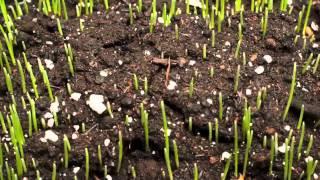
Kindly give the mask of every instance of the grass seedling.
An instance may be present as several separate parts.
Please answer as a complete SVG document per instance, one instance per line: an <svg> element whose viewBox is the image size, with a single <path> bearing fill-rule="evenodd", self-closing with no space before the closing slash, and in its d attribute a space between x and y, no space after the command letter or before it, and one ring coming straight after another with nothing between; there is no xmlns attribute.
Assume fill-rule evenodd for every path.
<svg viewBox="0 0 320 180"><path fill-rule="evenodd" d="M293 95L295 90L296 82L296 71L297 67L296 62L294 63L293 72L292 79L289 95L288 101L282 118L284 121L287 117L289 109L291 105L293 99Z"/></svg>
<svg viewBox="0 0 320 180"><path fill-rule="evenodd" d="M304 104L302 104L301 107L299 119L297 126L297 129L300 130L302 124L304 113Z"/></svg>
<svg viewBox="0 0 320 180"><path fill-rule="evenodd" d="M189 97L191 98L193 96L194 90L194 79L193 76L189 84Z"/></svg>
<svg viewBox="0 0 320 180"><path fill-rule="evenodd" d="M133 74L133 82L134 88L137 92L139 89L139 84L138 79L136 74Z"/></svg>
<svg viewBox="0 0 320 180"><path fill-rule="evenodd" d="M175 24L175 36L176 40L179 40L179 28L177 24Z"/></svg>
<svg viewBox="0 0 320 180"><path fill-rule="evenodd" d="M54 99L50 83L47 73L47 72L42 64L40 59L38 57L38 61L39 71L41 72L43 79L45 85L46 85L49 97L52 103L54 100Z"/></svg>
<svg viewBox="0 0 320 180"><path fill-rule="evenodd" d="M236 58L234 59L238 59L239 55L239 53L242 41L242 38L240 38L237 44L237 45L234 57Z"/></svg>
<svg viewBox="0 0 320 180"><path fill-rule="evenodd" d="M285 180L289 178L287 178L288 176L288 172L289 162L288 164L289 160L289 141L287 137L285 140L285 153L284 168L284 178Z"/></svg>
<svg viewBox="0 0 320 180"><path fill-rule="evenodd" d="M214 143L218 144L219 138L219 124L218 119L215 118L215 140L216 142Z"/></svg>
<svg viewBox="0 0 320 180"><path fill-rule="evenodd" d="M312 179L312 175L313 175L315 170L318 163L318 160L314 160L311 156L308 156L305 160L307 164L307 171L306 169L307 175L307 180L311 180Z"/></svg>
<svg viewBox="0 0 320 180"><path fill-rule="evenodd" d="M265 8L265 12L263 17L262 20L261 24L262 30L263 39L266 35L268 26L268 12L269 12L267 8Z"/></svg>
<svg viewBox="0 0 320 180"><path fill-rule="evenodd" d="M299 13L297 25L295 28L296 33L299 33L301 30L302 20L305 10L305 5L303 5L302 9Z"/></svg>
<svg viewBox="0 0 320 180"><path fill-rule="evenodd" d="M310 15L311 8L312 4L312 0L309 0L308 3L307 11L305 17L303 29L302 35L305 36L306 34L306 30L308 23Z"/></svg>
<svg viewBox="0 0 320 180"><path fill-rule="evenodd" d="M9 133L8 132L6 125L4 121L4 117L2 112L0 110L0 123L2 128L2 132L5 134Z"/></svg>
<svg viewBox="0 0 320 180"><path fill-rule="evenodd" d="M252 131L247 131L246 141L247 139L245 154L243 166L243 170L242 174L245 178L248 163L250 150L251 150L251 147L253 135L253 131L251 130Z"/></svg>
<svg viewBox="0 0 320 180"><path fill-rule="evenodd" d="M90 163L89 165L90 159L88 149L89 148L85 148L85 179L88 180L89 180L89 175L90 165L89 167Z"/></svg>
<svg viewBox="0 0 320 180"><path fill-rule="evenodd" d="M118 148L118 158L117 173L121 172L120 171L123 157L123 144L122 133L123 132L119 131L119 135Z"/></svg>
<svg viewBox="0 0 320 180"><path fill-rule="evenodd" d="M211 46L212 48L215 47L215 30L212 30L211 37Z"/></svg>
<svg viewBox="0 0 320 180"><path fill-rule="evenodd" d="M97 148L97 151L98 161L101 168L103 164L102 163L102 156L101 149L101 145L99 144Z"/></svg>
<svg viewBox="0 0 320 180"><path fill-rule="evenodd" d="M214 67L212 66L210 66L209 71L209 75L212 79L214 75Z"/></svg>
<svg viewBox="0 0 320 180"><path fill-rule="evenodd" d="M145 139L145 149L148 153L150 151L149 140L149 127L148 114L146 110L144 110L142 115L143 119L143 124Z"/></svg>
<svg viewBox="0 0 320 180"><path fill-rule="evenodd" d="M223 118L223 101L222 94L223 93L219 92L219 120L222 120Z"/></svg>
<svg viewBox="0 0 320 180"><path fill-rule="evenodd" d="M136 175L137 177L136 172L136 171L134 167L135 166L131 166L131 170L132 178L135 179L136 179Z"/></svg>
<svg viewBox="0 0 320 180"><path fill-rule="evenodd" d="M63 36L63 33L61 23L59 18L57 18L56 21L57 21L57 25L58 31L61 36Z"/></svg>
<svg viewBox="0 0 320 180"><path fill-rule="evenodd" d="M171 4L169 14L169 18L171 21L171 18L175 15L176 11L176 0L171 0Z"/></svg>
<svg viewBox="0 0 320 180"><path fill-rule="evenodd" d="M24 62L26 67L27 72L28 70L29 76L31 80L32 87L35 95L35 99L38 99L39 97L37 86L37 82L34 74L32 68L32 66L28 61L26 57L26 55L23 51Z"/></svg>
<svg viewBox="0 0 320 180"><path fill-rule="evenodd" d="M222 174L221 180L222 178L222 180L226 180L230 165L231 161L232 158L230 157L233 155L230 154L227 158L226 156L227 161L224 167L224 172Z"/></svg>
<svg viewBox="0 0 320 180"><path fill-rule="evenodd" d="M305 74L309 67L309 65L310 65L313 58L313 53L311 53L308 58L304 65L303 64L302 75Z"/></svg>
<svg viewBox="0 0 320 180"><path fill-rule="evenodd" d="M69 161L69 153L71 150L71 146L67 136L65 134L63 139L64 149L64 166L67 170L68 167Z"/></svg>
<svg viewBox="0 0 320 180"><path fill-rule="evenodd" d="M140 13L142 12L143 4L142 0L138 0L137 10L139 14Z"/></svg>
<svg viewBox="0 0 320 180"><path fill-rule="evenodd" d="M186 14L188 14L189 16L190 12L190 0L186 0Z"/></svg>
<svg viewBox="0 0 320 180"><path fill-rule="evenodd" d="M245 106L244 112L242 124L242 135L243 139L245 138L248 131L250 131L251 121L251 107L246 108Z"/></svg>
<svg viewBox="0 0 320 180"><path fill-rule="evenodd" d="M275 133L274 138L274 155L277 156L278 154L279 145L278 140L278 133Z"/></svg>
<svg viewBox="0 0 320 180"><path fill-rule="evenodd" d="M167 168L169 175L170 180L173 179L172 171L171 169L170 158L169 149L170 151L169 143L169 139L168 130L166 114L165 110L165 106L163 101L160 102L161 111L163 122L163 126L165 142L165 146L164 150L165 154L165 157Z"/></svg>
<svg viewBox="0 0 320 180"><path fill-rule="evenodd" d="M300 133L300 137L297 151L298 155L296 156L298 156L298 160L300 160L302 154L301 153L304 140L305 128L305 122L302 122L302 128Z"/></svg>
<svg viewBox="0 0 320 180"><path fill-rule="evenodd" d="M196 163L194 163L194 180L198 180L199 179L198 168Z"/></svg>
<svg viewBox="0 0 320 180"><path fill-rule="evenodd" d="M21 81L21 86L23 94L25 94L27 91L26 87L25 74L21 64L20 60L17 60L18 68Z"/></svg>
<svg viewBox="0 0 320 180"><path fill-rule="evenodd" d="M234 121L234 176L237 177L238 177L238 165L239 151L238 136L238 128L237 121Z"/></svg>
<svg viewBox="0 0 320 180"><path fill-rule="evenodd" d="M313 67L313 73L314 75L317 71L318 67L320 63L320 54L318 54L316 61Z"/></svg>
<svg viewBox="0 0 320 180"><path fill-rule="evenodd" d="M189 117L188 122L188 129L191 133L192 131L192 117Z"/></svg>
<svg viewBox="0 0 320 180"><path fill-rule="evenodd" d="M108 12L109 8L109 0L104 0L104 4L106 12Z"/></svg>
<svg viewBox="0 0 320 180"><path fill-rule="evenodd" d="M207 44L204 44L203 47L203 52L202 50L203 54L203 59L206 60L207 58Z"/></svg>
<svg viewBox="0 0 320 180"><path fill-rule="evenodd" d="M210 21L209 25L209 29L212 30L215 28L215 8L213 4L211 7Z"/></svg>
<svg viewBox="0 0 320 180"><path fill-rule="evenodd" d="M148 80L146 76L144 79L144 92L147 96L148 92Z"/></svg>
<svg viewBox="0 0 320 180"><path fill-rule="evenodd" d="M165 160L168 172L169 178L171 180L173 180L173 175L170 162L169 151L165 148L164 147L164 152Z"/></svg>
<svg viewBox="0 0 320 180"><path fill-rule="evenodd" d="M27 2L27 0L23 0L23 4L25 12L27 15L29 12L29 8Z"/></svg>
<svg viewBox="0 0 320 180"><path fill-rule="evenodd" d="M133 15L132 6L130 2L129 7L129 12L130 22L129 20L131 26L133 23Z"/></svg>
<svg viewBox="0 0 320 180"><path fill-rule="evenodd" d="M238 89L239 82L240 76L240 65L237 66L237 70L234 80L234 93L236 93Z"/></svg>
<svg viewBox="0 0 320 180"><path fill-rule="evenodd" d="M107 101L107 109L109 116L113 119L114 118L113 111L111 105L109 101Z"/></svg>
<svg viewBox="0 0 320 180"><path fill-rule="evenodd" d="M285 12L287 12L288 0L281 0L280 5L280 11Z"/></svg>
<svg viewBox="0 0 320 180"><path fill-rule="evenodd" d="M56 180L57 174L57 170L56 163L54 160L53 164L52 173L51 180Z"/></svg>
<svg viewBox="0 0 320 180"><path fill-rule="evenodd" d="M176 168L179 168L179 159L178 148L175 140L172 140L174 152L174 156Z"/></svg>
<svg viewBox="0 0 320 180"><path fill-rule="evenodd" d="M8 92L11 94L9 95L13 95L13 88L11 79L10 75L7 71L6 68L3 68L4 76L5 76L5 80Z"/></svg>
<svg viewBox="0 0 320 180"><path fill-rule="evenodd" d="M208 134L208 138L210 143L212 142L212 124L210 121L208 124L208 132L209 130Z"/></svg>
<svg viewBox="0 0 320 180"><path fill-rule="evenodd" d="M309 140L307 148L305 152L306 156L309 156L311 149L313 145L314 136L312 134L309 136Z"/></svg>
<svg viewBox="0 0 320 180"><path fill-rule="evenodd" d="M257 110L260 110L262 102L262 93L260 89L257 96L256 105Z"/></svg>
<svg viewBox="0 0 320 180"><path fill-rule="evenodd" d="M292 176L292 169L294 154L295 138L293 135L291 142L290 149L289 159L288 166L288 178L289 180L293 178L291 178Z"/></svg>

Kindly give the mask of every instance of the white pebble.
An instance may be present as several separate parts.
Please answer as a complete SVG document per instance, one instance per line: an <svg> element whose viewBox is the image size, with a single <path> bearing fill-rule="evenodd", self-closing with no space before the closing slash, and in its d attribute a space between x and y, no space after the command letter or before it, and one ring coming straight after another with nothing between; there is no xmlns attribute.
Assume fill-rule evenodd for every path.
<svg viewBox="0 0 320 180"><path fill-rule="evenodd" d="M76 174L79 172L80 168L81 167L74 167L73 169L73 173Z"/></svg>
<svg viewBox="0 0 320 180"><path fill-rule="evenodd" d="M311 23L311 27L314 31L318 31L319 30L319 26L313 21Z"/></svg>
<svg viewBox="0 0 320 180"><path fill-rule="evenodd" d="M70 98L73 100L78 101L80 99L82 94L80 93L74 92L72 93Z"/></svg>
<svg viewBox="0 0 320 180"><path fill-rule="evenodd" d="M196 61L194 60L190 60L188 64L190 66L192 66L196 64Z"/></svg>
<svg viewBox="0 0 320 180"><path fill-rule="evenodd" d="M49 130L45 131L45 134L44 139L54 142L57 142L59 138L52 130Z"/></svg>
<svg viewBox="0 0 320 180"><path fill-rule="evenodd" d="M170 79L169 84L167 87L168 90L173 90L177 87L177 83L171 80Z"/></svg>
<svg viewBox="0 0 320 180"><path fill-rule="evenodd" d="M262 66L258 66L255 70L256 73L258 74L262 74L264 71L264 67Z"/></svg>
<svg viewBox="0 0 320 180"><path fill-rule="evenodd" d="M263 60L265 60L268 64L272 62L273 60L271 56L269 55L265 55L263 56Z"/></svg>
<svg viewBox="0 0 320 180"><path fill-rule="evenodd" d="M45 61L46 67L50 70L52 70L54 68L54 64L53 61L52 61L48 59L43 60Z"/></svg>
<svg viewBox="0 0 320 180"><path fill-rule="evenodd" d="M54 125L54 118L53 120L52 118L48 120L47 125L48 127L52 128Z"/></svg>
<svg viewBox="0 0 320 180"><path fill-rule="evenodd" d="M290 131L291 127L288 125L287 125L283 128L287 131Z"/></svg>
<svg viewBox="0 0 320 180"><path fill-rule="evenodd" d="M59 112L59 102L57 101L53 101L55 102L51 103L50 108L51 113L55 113Z"/></svg>
<svg viewBox="0 0 320 180"><path fill-rule="evenodd" d="M86 102L92 110L98 113L98 114L102 114L107 108L105 104L104 103L104 97L102 95L92 94L91 94L88 101Z"/></svg>
<svg viewBox="0 0 320 180"><path fill-rule="evenodd" d="M109 140L108 138L104 140L104 144L107 148L108 147L111 141L110 142L110 138Z"/></svg>
<svg viewBox="0 0 320 180"><path fill-rule="evenodd" d="M250 89L246 89L246 94L247 96L251 96L252 94L252 90Z"/></svg>
<svg viewBox="0 0 320 180"><path fill-rule="evenodd" d="M106 77L108 76L108 70L106 69L102 70L101 70L99 74L101 75L99 76Z"/></svg>
<svg viewBox="0 0 320 180"><path fill-rule="evenodd" d="M232 156L231 155L230 153L225 151L225 152L222 153L221 161L222 160L228 159Z"/></svg>
<svg viewBox="0 0 320 180"><path fill-rule="evenodd" d="M213 104L213 100L209 98L206 100L208 104L212 105Z"/></svg>

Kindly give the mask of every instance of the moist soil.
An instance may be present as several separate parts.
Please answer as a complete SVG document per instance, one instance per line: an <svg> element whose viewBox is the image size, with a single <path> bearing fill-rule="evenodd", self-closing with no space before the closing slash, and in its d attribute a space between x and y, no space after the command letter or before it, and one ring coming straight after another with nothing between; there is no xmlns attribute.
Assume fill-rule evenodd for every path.
<svg viewBox="0 0 320 180"><path fill-rule="evenodd" d="M309 135L314 134L314 144L310 155L319 160L320 134L316 124L320 117L320 70L314 74L310 71L301 75L302 66L310 53L320 54L319 48L313 48L309 41L303 50L303 40L294 45L296 19L301 8L301 3L295 4L292 14L270 13L267 36L262 38L260 24L262 14L249 13L249 5L246 8L240 59L235 59L234 55L238 40L238 31L239 15L230 17L230 25L226 20L220 33L216 33L216 47L211 47L211 32L200 15L185 15L185 4L179 1L178 6L183 13L175 18L167 29L158 23L153 33L149 33L149 24L151 1L144 1L144 11L141 15L134 11L134 23L130 26L128 4L123 1L110 1L110 9L107 14L102 5L97 5L92 16L81 16L84 20L84 32L79 32L79 19L75 17L74 2L70 1L68 5L70 8L68 21L62 21L64 38L59 35L55 19L42 15L33 6L29 14L16 21L18 31L16 53L17 59L23 59L21 42L25 41L27 58L32 65L37 79L40 97L36 102L38 122L50 109L50 102L37 65L37 58L53 60L54 66L52 70L47 69L52 88L59 100L58 127L44 128L26 139L24 149L28 170L24 176L35 180L36 172L30 160L35 159L37 167L43 179L50 179L53 161L57 163L58 179L74 179L74 167L80 167L77 177L84 180L85 172L85 153L83 149L88 148L90 156L90 179L103 179L103 169L99 164L97 156L97 147L101 144L103 164L107 165L108 173L113 179L131 179L131 166L135 167L138 179L163 179L162 170L167 174L163 151L164 147L163 124L160 108L160 101L164 100L170 131L170 140L175 139L179 148L180 168L175 167L172 149L170 152L175 179L192 179L194 162L198 165L200 179L219 179L226 162L220 159L223 152L233 152L234 144L233 122L237 120L240 130L245 97L252 108L252 127L254 134L246 179L282 179L284 154L279 153L273 167L274 176L268 174L270 146L262 148L263 136L271 137L276 131L279 135L280 146L289 133L284 127L290 126L298 143L301 134L296 128L299 117L300 103L305 104L305 111L306 132L303 150L307 145ZM218 117L218 92L223 94L224 119L219 120L219 144L208 141L208 123ZM112 107L114 118L106 112L100 115L90 109L86 102L91 94L102 94ZM21 105L20 97L24 96L20 88L20 80L18 70L13 68L13 83L18 110L23 128L27 134L28 124L26 112ZM298 62L297 85L293 104L287 119L283 122L282 115L289 95L293 65L293 61ZM149 115L150 152L145 151L144 130L140 121L140 106L142 102ZM64 49L64 43L70 43L75 57L75 76L71 78ZM68 135L71 145L69 168L63 168L63 134ZM124 147L122 167L119 173L116 172L118 160L118 134L120 130L123 135ZM6 89L4 77L1 75L0 100L1 107L8 106L11 98ZM241 66L241 74L237 93L233 92L234 82L237 66L242 64L243 51L247 58L247 66ZM293 179L297 179L306 168L303 154L300 161L294 160ZM258 91L263 87L267 87L267 97L259 111L255 108ZM40 142L47 129L53 130L60 138L57 142ZM245 144L239 130L240 155L238 171L242 172ZM314 5L310 19L320 24L319 5ZM79 101L72 100L66 88L69 82L73 92L82 93ZM195 81L193 97L189 97L189 84L193 76ZM136 91L133 86L133 74L137 74L140 89ZM202 59L202 46L207 43L207 59ZM144 77L148 79L149 89L147 93L143 92ZM13 152L8 158L9 165L16 167ZM263 60L263 55L270 55L274 60L269 64ZM259 66L264 66L264 72L258 76L254 70ZM231 162L228 179L233 179L234 166ZM177 85L174 90L169 90L166 86L174 81ZM132 117L133 121L129 125L125 124L125 115ZM188 118L193 118L192 131L188 130ZM179 28L179 40L175 38L175 23ZM315 44L320 42L319 32L315 32ZM164 1L158 0L157 5L159 11ZM30 79L27 75L27 87L32 88ZM210 78L209 71L212 66L215 74ZM102 70L108 73L107 77L99 76ZM85 132L81 131L81 123L85 124ZM8 112L2 107L1 112ZM80 130L75 129L78 124ZM9 136L2 133L2 137ZM318 167L316 173L320 172Z"/></svg>

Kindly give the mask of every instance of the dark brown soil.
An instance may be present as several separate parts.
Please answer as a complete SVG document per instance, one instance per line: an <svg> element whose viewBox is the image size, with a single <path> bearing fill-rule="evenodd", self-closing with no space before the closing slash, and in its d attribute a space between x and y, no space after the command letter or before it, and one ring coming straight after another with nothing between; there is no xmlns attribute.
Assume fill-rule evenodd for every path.
<svg viewBox="0 0 320 180"><path fill-rule="evenodd" d="M56 160L59 179L73 179L75 166L81 168L77 175L78 179L84 179L85 171L84 148L88 148L90 155L90 179L103 179L103 169L99 165L97 157L97 146L101 144L103 161L113 179L132 179L130 167L135 166L138 179L162 179L162 170L167 172L163 153L164 143L162 128L163 124L159 102L164 100L171 133L170 140L177 139L181 167L175 168L172 150L171 157L175 179L193 179L193 163L198 163L200 179L219 179L226 161L221 161L221 154L226 151L233 152L233 122L237 119L240 130L245 96L253 111L253 143L247 175L247 179L283 179L283 154L279 154L274 165L274 176L268 175L269 161L269 148L264 149L262 145L264 134L269 139L274 132L279 133L279 142L281 146L289 132L284 129L287 124L294 129L293 134L299 142L300 132L296 129L300 110L299 100L306 105L306 131L304 149L307 145L309 135L313 134L315 138L311 156L319 160L320 134L315 124L320 118L320 68L315 75L310 71L301 75L302 66L311 52L316 55L320 53L319 48L313 48L309 42L303 51L301 40L294 46L296 18L301 6L297 3L291 15L281 14L277 10L269 15L268 32L266 38L262 38L260 25L261 15L249 12L249 5L245 14L245 27L243 31L243 40L240 52L246 52L247 60L252 66L241 67L241 76L237 93L233 93L234 81L237 66L242 64L242 59L234 59L234 53L237 46L239 15L231 17L231 27L225 22L222 33L216 33L216 47L211 47L211 32L202 18L194 15L185 15L183 2L177 4L182 10L182 15L176 16L170 27L164 28L160 23L156 26L154 34L149 32L150 1L145 1L143 15L135 12L134 25L129 25L128 5L122 1L110 1L112 7L106 15L103 5L96 5L93 16L87 17L83 16L85 30L79 33L79 19L75 17L74 8L70 9L70 20L63 22L64 39L59 35L56 25L56 20L45 16L33 9L29 14L16 21L16 25L19 32L17 39L18 44L24 41L27 48L26 54L37 77L40 98L37 102L37 115L39 123L44 114L50 111L50 101L37 66L37 58L52 60L55 66L52 70L47 70L54 93L59 98L60 110L58 114L59 126L51 128L59 137L59 141L44 143L40 141L47 129L42 128L40 132L28 138L24 147L28 171L24 176L35 180L36 172L32 165L31 158L35 159L42 178L51 179L52 165ZM112 104L114 118L110 117L106 111L102 116L91 110L86 102L91 94L102 94ZM208 122L213 122L218 116L218 92L223 93L224 117L219 123L219 145L208 141ZM294 60L298 65L297 80L300 86L296 87L295 100L286 121L282 121L282 116L288 97ZM28 124L26 111L22 109L20 99L22 95L18 70L13 69L13 79L18 109L23 128L27 134ZM144 131L140 121L140 102L149 112L149 132L151 152L145 152L144 141ZM75 77L70 76L63 44L70 43L75 55ZM167 64L158 64L153 61L160 58L162 52L165 59L171 59L169 79L177 83L175 90L168 90L165 85L168 68ZM120 129L124 135L124 157L120 173L116 172L118 160L118 133ZM65 169L63 163L63 134L68 135L71 145L69 168ZM4 77L0 76L0 107L8 106L11 99L6 89ZM132 75L137 74L141 91L143 87L143 81L146 76L149 83L149 92L143 95L133 89ZM294 160L293 179L297 179L306 168L304 154L300 161ZM256 96L261 87L267 87L267 99L263 102L261 110L256 111ZM79 101L71 100L66 88L68 82L74 91L82 94ZM240 135L240 151L239 170L242 172L245 143ZM311 19L320 24L319 5L314 6ZM189 84L192 77L196 78L193 98L188 96ZM86 132L76 132L73 125L86 125ZM207 44L207 60L202 59L202 45ZM268 65L263 59L263 55L271 55L274 61ZM193 132L188 131L188 117L193 117ZM257 75L254 70L260 65L266 68L261 75ZM124 122L126 114L134 119L128 127ZM179 26L179 40L175 39L174 23ZM22 59L22 47L17 47L16 58ZM14 154L8 157L9 164L15 168ZM107 70L109 74L105 79L99 75L101 70ZM228 179L233 178L234 167L231 163ZM320 33L315 31L316 43L320 43ZM215 72L213 77L209 77L209 70L212 66ZM31 88L31 81L27 75L28 88ZM252 95L246 95L246 89L252 90ZM106 147L103 142L110 139L110 144ZM158 10L164 1L158 0ZM74 133L78 135L78 139L71 139ZM46 41L51 41L54 45L47 45ZM304 59L298 58L300 53ZM2 112L7 113L3 107ZM317 167L316 174L320 171ZM8 136L2 133L2 137ZM194 65L189 64L194 61Z"/></svg>

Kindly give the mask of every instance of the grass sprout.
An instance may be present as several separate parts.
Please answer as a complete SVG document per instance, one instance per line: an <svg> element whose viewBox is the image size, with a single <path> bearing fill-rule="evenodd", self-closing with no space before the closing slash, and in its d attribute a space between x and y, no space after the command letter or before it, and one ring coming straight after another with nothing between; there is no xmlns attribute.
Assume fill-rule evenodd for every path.
<svg viewBox="0 0 320 180"><path fill-rule="evenodd" d="M318 54L316 61L313 67L313 73L314 75L317 71L318 67L320 63L320 54Z"/></svg>
<svg viewBox="0 0 320 180"><path fill-rule="evenodd" d="M237 177L238 177L238 167L239 155L239 151L238 136L238 128L237 121L234 121L234 176Z"/></svg>
<svg viewBox="0 0 320 180"><path fill-rule="evenodd" d="M303 64L302 74L305 74L309 67L313 58L313 53L311 53L308 58L304 65Z"/></svg>
<svg viewBox="0 0 320 180"><path fill-rule="evenodd" d="M23 94L25 94L27 91L25 76L25 73L22 67L20 60L17 60L18 68L21 81L21 86Z"/></svg>
<svg viewBox="0 0 320 180"><path fill-rule="evenodd" d="M312 0L308 0L308 4L306 13L304 23L302 34L304 37L306 34L306 30L308 23L310 15L312 3L313 1Z"/></svg>
<svg viewBox="0 0 320 180"><path fill-rule="evenodd" d="M237 70L234 80L234 93L236 93L238 89L239 82L240 76L240 65L237 66Z"/></svg>
<svg viewBox="0 0 320 180"><path fill-rule="evenodd" d="M219 120L222 120L223 118L223 99L222 94L223 93L219 92Z"/></svg>
<svg viewBox="0 0 320 180"><path fill-rule="evenodd" d="M305 130L305 122L302 122L302 128L300 133L300 137L297 151L298 155L297 153L298 160L300 160L302 154L301 153L304 140Z"/></svg>
<svg viewBox="0 0 320 180"><path fill-rule="evenodd" d="M304 104L302 104L301 107L299 118L298 124L297 125L297 129L300 130L302 124L304 113Z"/></svg>
<svg viewBox="0 0 320 180"><path fill-rule="evenodd" d="M118 158L117 173L121 172L120 171L123 157L123 144L122 133L123 132L119 131L119 135L118 146L118 152L119 150L118 154Z"/></svg>
<svg viewBox="0 0 320 180"><path fill-rule="evenodd" d="M307 164L307 171L306 169L307 180L311 180L313 178L311 178L314 173L318 163L318 160L314 160L313 157L309 156L305 159L305 160Z"/></svg>
<svg viewBox="0 0 320 180"><path fill-rule="evenodd" d="M88 148L85 148L85 179L88 180L89 180L90 176L89 178L90 165L89 167L90 163L89 165L90 161L90 158L88 150Z"/></svg>
<svg viewBox="0 0 320 180"><path fill-rule="evenodd" d="M198 167L196 163L194 163L194 168L193 172L194 176L194 180L198 180L199 178Z"/></svg>
<svg viewBox="0 0 320 180"><path fill-rule="evenodd" d="M191 98L193 96L194 90L194 79L193 76L189 84L189 97Z"/></svg>
<svg viewBox="0 0 320 180"><path fill-rule="evenodd" d="M296 62L294 63L293 72L292 79L289 95L288 101L283 115L282 118L284 121L287 118L288 112L291 105L292 99L293 101L293 95L295 90L296 82L296 72L297 66Z"/></svg>
<svg viewBox="0 0 320 180"><path fill-rule="evenodd" d="M176 141L177 140L172 140L174 152L174 158L176 167L179 168L179 158L178 147Z"/></svg>
<svg viewBox="0 0 320 180"><path fill-rule="evenodd" d="M63 138L64 150L64 167L67 168L68 168L69 160L69 154L71 150L71 146L68 138L65 134Z"/></svg>
<svg viewBox="0 0 320 180"><path fill-rule="evenodd" d="M313 146L314 137L312 134L309 136L309 140L306 151L305 150L305 155L308 156L309 156L312 146Z"/></svg>

